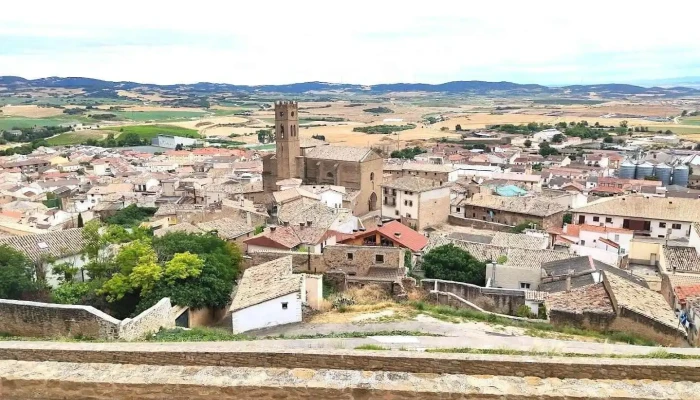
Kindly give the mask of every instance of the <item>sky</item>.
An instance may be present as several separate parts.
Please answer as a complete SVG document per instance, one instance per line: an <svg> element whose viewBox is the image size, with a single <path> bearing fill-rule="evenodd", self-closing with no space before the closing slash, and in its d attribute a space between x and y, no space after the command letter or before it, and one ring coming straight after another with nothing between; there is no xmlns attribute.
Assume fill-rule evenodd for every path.
<svg viewBox="0 0 700 400"><path fill-rule="evenodd" d="M628 83L687 76L700 76L700 32L697 28L700 0L635 1L498 0L480 1L350 0L345 2L324 0L190 1L123 0L110 2L72 0L4 1L0 15L0 74L36 78L51 76L75 76L162 84L208 82L255 85L318 81L365 84L405 82L439 83L456 80L480 80L557 85L603 83Z"/></svg>

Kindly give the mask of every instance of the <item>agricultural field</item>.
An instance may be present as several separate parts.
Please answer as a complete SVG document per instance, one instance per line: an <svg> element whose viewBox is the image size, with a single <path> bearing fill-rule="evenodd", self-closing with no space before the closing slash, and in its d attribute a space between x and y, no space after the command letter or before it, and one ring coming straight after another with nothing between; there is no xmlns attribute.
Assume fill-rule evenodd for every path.
<svg viewBox="0 0 700 400"><path fill-rule="evenodd" d="M126 110L124 111L104 111L107 113L115 114L121 120L128 120L138 122L156 121L187 120L195 118L199 118L207 114L203 111L182 111L178 110L166 111L134 111Z"/></svg>
<svg viewBox="0 0 700 400"><path fill-rule="evenodd" d="M696 125L700 126L700 117L688 117L686 118L682 118L681 121L682 124Z"/></svg>
<svg viewBox="0 0 700 400"><path fill-rule="evenodd" d="M167 135L194 138L199 138L201 137L196 130L170 125L132 125L130 126L124 126L108 128L104 128L104 130L117 131L121 134L134 133L143 139L152 139L160 135Z"/></svg>
<svg viewBox="0 0 700 400"><path fill-rule="evenodd" d="M81 123L80 120L73 118L38 118L16 117L0 117L0 130L9 130L15 127L20 128L30 128L36 126L55 126L67 124L71 124L72 125Z"/></svg>
<svg viewBox="0 0 700 400"><path fill-rule="evenodd" d="M102 140L107 136L107 132L99 130L85 130L87 131L72 132L64 133L46 140L51 146L64 146L77 145L85 142L86 140L91 139Z"/></svg>

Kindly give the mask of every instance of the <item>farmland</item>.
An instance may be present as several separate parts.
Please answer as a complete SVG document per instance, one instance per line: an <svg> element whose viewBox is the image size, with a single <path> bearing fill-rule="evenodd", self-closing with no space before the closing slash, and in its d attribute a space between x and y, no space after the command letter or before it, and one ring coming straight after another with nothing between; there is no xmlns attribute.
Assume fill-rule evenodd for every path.
<svg viewBox="0 0 700 400"><path fill-rule="evenodd" d="M117 115L118 118L122 120L128 120L137 122L156 121L164 121L187 120L204 116L206 113L202 111L176 111L178 110L170 111L132 111L127 110L123 111L110 111L109 113Z"/></svg>
<svg viewBox="0 0 700 400"><path fill-rule="evenodd" d="M81 122L75 119L49 118L37 118L15 117L0 117L0 130L8 130L14 128L30 128L36 126L56 126L66 124L76 124Z"/></svg>
<svg viewBox="0 0 700 400"><path fill-rule="evenodd" d="M101 140L107 136L105 131L93 130L87 130L89 131L72 132L61 134L46 140L51 146L67 146L81 144L85 142L86 140L91 139Z"/></svg>
<svg viewBox="0 0 700 400"><path fill-rule="evenodd" d="M142 139L152 139L160 135L167 135L184 137L197 138L201 137L196 130L170 125L133 125L131 126L123 126L116 128L103 128L106 130L118 130L119 134L135 133Z"/></svg>

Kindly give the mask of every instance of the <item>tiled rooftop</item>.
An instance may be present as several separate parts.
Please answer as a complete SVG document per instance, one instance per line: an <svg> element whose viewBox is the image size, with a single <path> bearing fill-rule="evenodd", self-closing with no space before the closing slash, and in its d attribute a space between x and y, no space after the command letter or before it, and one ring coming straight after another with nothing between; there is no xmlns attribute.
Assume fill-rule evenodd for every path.
<svg viewBox="0 0 700 400"><path fill-rule="evenodd" d="M545 300L545 304L548 310L553 311L562 311L580 314L585 312L590 313L607 314L611 315L614 314L612 303L605 289L603 282L574 289L568 292L551 293Z"/></svg>
<svg viewBox="0 0 700 400"><path fill-rule="evenodd" d="M465 205L480 207L490 209L522 214L544 217L559 213L567 210L567 207L559 203L536 197L505 197L489 195L477 194L472 199L465 202Z"/></svg>
<svg viewBox="0 0 700 400"><path fill-rule="evenodd" d="M271 300L293 293L301 291L302 285L302 275L296 275L292 273L292 256L288 256L249 268L245 271L239 283L237 291L229 311L234 312Z"/></svg>
<svg viewBox="0 0 700 400"><path fill-rule="evenodd" d="M4 244L24 253L31 259L36 262L40 261L44 258L49 257L59 258L81 253L85 242L82 236L82 228L78 228L39 234L0 238L0 245Z"/></svg>
<svg viewBox="0 0 700 400"><path fill-rule="evenodd" d="M404 191L416 192L420 192L443 188L448 186L442 185L441 187L440 183L434 180L413 176L404 176L391 181L386 182L381 186Z"/></svg>
<svg viewBox="0 0 700 400"><path fill-rule="evenodd" d="M370 155L375 153L369 148L327 145L325 146L319 146L308 149L305 153L307 159L315 159L358 162L363 161Z"/></svg>
<svg viewBox="0 0 700 400"><path fill-rule="evenodd" d="M233 218L223 218L197 224L197 228L207 232L216 231L219 237L225 240L231 240L253 231L254 229L246 224L245 221Z"/></svg>
<svg viewBox="0 0 700 400"><path fill-rule="evenodd" d="M694 247L670 246L663 245L663 256L665 260L667 272L683 272L700 273L700 257L697 251Z"/></svg>
<svg viewBox="0 0 700 400"><path fill-rule="evenodd" d="M637 218L662 220L669 221L677 221L700 222L700 200L696 199L672 198L674 199L651 197L626 196L622 197L616 197L598 200L583 207L572 210L577 213L607 215L612 215Z"/></svg>

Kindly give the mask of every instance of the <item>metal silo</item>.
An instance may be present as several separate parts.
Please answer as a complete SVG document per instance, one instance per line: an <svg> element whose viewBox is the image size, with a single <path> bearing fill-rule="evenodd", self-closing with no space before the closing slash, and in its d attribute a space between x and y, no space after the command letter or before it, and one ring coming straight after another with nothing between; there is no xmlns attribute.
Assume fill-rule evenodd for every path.
<svg viewBox="0 0 700 400"><path fill-rule="evenodd" d="M636 168L635 180L636 179L643 179L648 176L653 176L654 174L654 165L649 162L643 162L645 163L638 164Z"/></svg>
<svg viewBox="0 0 700 400"><path fill-rule="evenodd" d="M654 176L659 179L662 183L664 187L669 186L671 182L671 175L673 171L673 168L667 164L663 163L658 164L654 170Z"/></svg>
<svg viewBox="0 0 700 400"><path fill-rule="evenodd" d="M685 187L687 187L689 179L689 168L684 165L678 165L673 170L673 184Z"/></svg>
<svg viewBox="0 0 700 400"><path fill-rule="evenodd" d="M618 173L619 178L626 179L634 179L635 177L636 168L637 168L636 164L628 160L625 160L620 166Z"/></svg>

